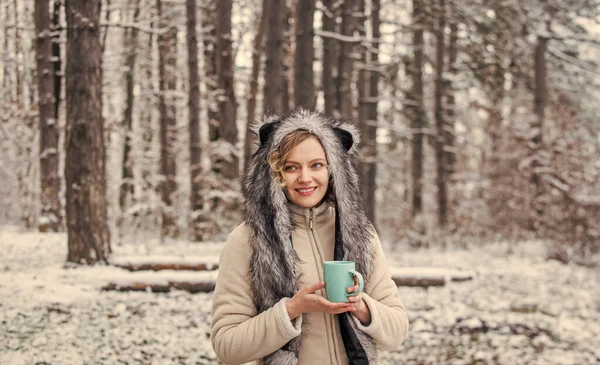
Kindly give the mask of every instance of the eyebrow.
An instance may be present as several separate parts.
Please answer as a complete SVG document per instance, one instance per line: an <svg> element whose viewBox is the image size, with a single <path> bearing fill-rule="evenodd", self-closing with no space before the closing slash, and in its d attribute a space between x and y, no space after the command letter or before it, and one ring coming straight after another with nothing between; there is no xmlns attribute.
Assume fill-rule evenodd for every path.
<svg viewBox="0 0 600 365"><path fill-rule="evenodd" d="M322 161L326 162L326 159L324 158L319 157L309 161L309 163L317 162L318 161ZM295 164L300 165L300 163L292 160L288 160L287 162L286 160L286 164Z"/></svg>

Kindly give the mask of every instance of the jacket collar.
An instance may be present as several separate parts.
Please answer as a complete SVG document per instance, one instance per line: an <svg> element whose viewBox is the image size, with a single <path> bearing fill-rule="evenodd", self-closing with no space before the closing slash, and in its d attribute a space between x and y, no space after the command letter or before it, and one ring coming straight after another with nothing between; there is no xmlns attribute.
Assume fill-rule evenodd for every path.
<svg viewBox="0 0 600 365"><path fill-rule="evenodd" d="M289 208L291 213L291 217L297 226L304 226L308 228L310 224L311 209L312 210L313 228L316 228L322 225L328 221L333 217L334 211L334 207L328 202L324 202L319 205L315 207L311 208L304 208L296 205L292 203L289 203Z"/></svg>

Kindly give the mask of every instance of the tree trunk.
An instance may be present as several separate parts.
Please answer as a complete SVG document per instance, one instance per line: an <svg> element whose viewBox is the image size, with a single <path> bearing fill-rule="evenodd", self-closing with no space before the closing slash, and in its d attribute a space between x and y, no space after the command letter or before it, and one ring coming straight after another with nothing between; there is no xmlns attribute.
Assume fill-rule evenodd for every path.
<svg viewBox="0 0 600 365"><path fill-rule="evenodd" d="M271 0L271 5L268 17L268 28L266 46L266 65L263 106L265 114L273 112L281 114L284 110L283 98L284 84L282 77L283 72L282 68L283 44L283 14L284 0Z"/></svg>
<svg viewBox="0 0 600 365"><path fill-rule="evenodd" d="M23 96L22 74L21 70L23 66L20 55L21 53L21 43L20 24L19 17L18 4L17 0L13 0L14 12L14 25L15 23L14 31L15 61L15 67L14 72L15 72L16 100L18 104L24 103Z"/></svg>
<svg viewBox="0 0 600 365"><path fill-rule="evenodd" d="M153 180L153 173L156 166L152 152L155 130L153 114L153 110L156 109L156 87L154 82L155 76L155 64L154 66L155 55L154 50L155 38L152 32L146 35L142 33L142 36L148 36L145 42L144 57L140 57L140 72L143 76L140 80L140 86L143 91L140 95L140 123L142 150L142 158L140 162L140 170L142 189L148 194L153 195L155 190ZM148 13L144 13L143 17L155 18L156 14L154 6L148 6L146 3L142 10L147 9ZM149 28L153 30L157 29L156 22L150 22ZM150 4L153 3L153 0L144 0ZM148 199L148 195L144 194L144 199Z"/></svg>
<svg viewBox="0 0 600 365"><path fill-rule="evenodd" d="M105 0L105 7L104 5L105 13L105 21L106 23L110 23L111 13L111 0ZM105 27L102 36L101 46L101 50L103 55L105 50L108 36L109 27Z"/></svg>
<svg viewBox="0 0 600 365"><path fill-rule="evenodd" d="M283 39L281 63L282 71L281 79L283 84L282 88L283 92L282 96L283 112L288 110L294 98L293 93L293 85L289 85L293 80L293 65L294 56L292 33L292 23L294 20L294 16L292 13L296 10L286 5L288 3L284 1L282 8L282 25Z"/></svg>
<svg viewBox="0 0 600 365"><path fill-rule="evenodd" d="M539 155L543 140L543 131L545 116L545 110L547 95L547 86L546 82L547 74L547 69L546 56L548 41L547 37L538 36L538 43L535 50L534 59L535 76L534 97L534 107L535 121L532 126L532 135L531 142L533 159L532 160L532 181L535 191L534 208L539 219L543 213L543 208L539 199L542 194L542 184L540 176L537 170L542 166Z"/></svg>
<svg viewBox="0 0 600 365"><path fill-rule="evenodd" d="M379 62L378 58L380 31L380 0L372 0L371 5L372 47L372 52L365 51L365 57L370 57L367 64L369 66L368 79L364 81L365 86L368 86L368 92L365 98L361 98L361 109L364 110L364 121L361 129L363 144L361 150L361 154L363 157L361 161L362 191L367 217L373 224L376 224L376 197L375 195L377 187L376 181L377 169L377 143L378 103L379 93L378 89L379 79ZM359 81L359 86L364 83Z"/></svg>
<svg viewBox="0 0 600 365"><path fill-rule="evenodd" d="M336 105L334 80L335 40L328 36L322 36L323 51L322 56L322 73L321 77L324 100L324 110L326 115L333 115ZM334 0L323 0L322 23L322 30L325 32L329 32L333 33L335 30L335 17Z"/></svg>
<svg viewBox="0 0 600 365"><path fill-rule="evenodd" d="M54 83L54 113L55 119L58 124L61 97L62 83L62 67L60 41L60 18L62 5L61 4L61 0L55 0L52 19L52 29L55 34L52 38L53 73Z"/></svg>
<svg viewBox="0 0 600 365"><path fill-rule="evenodd" d="M250 126L254 123L256 116L256 106L257 102L256 98L259 89L258 82L261 66L261 57L264 52L265 36L265 32L267 24L267 17L269 13L269 0L263 0L261 14L253 44L252 66L247 103L247 119L246 134L244 144L244 171L246 170L249 164L255 137L250 130Z"/></svg>
<svg viewBox="0 0 600 365"><path fill-rule="evenodd" d="M206 88L206 104L207 108L209 132L209 141L215 141L219 139L218 124L219 126L219 107L217 101L218 78L217 71L217 52L216 54L217 42L216 7L216 0L206 0L204 15L201 19L203 32L204 72L204 76Z"/></svg>
<svg viewBox="0 0 600 365"><path fill-rule="evenodd" d="M446 168L445 164L446 160L445 151L445 124L443 112L444 74L444 54L445 44L444 40L445 18L445 0L439 0L438 4L439 8L437 13L438 21L438 25L436 31L436 66L435 70L436 74L434 97L434 112L436 124L436 141L435 145L437 174L436 183L438 190L438 221L441 228L446 226L448 215L448 204L446 180Z"/></svg>
<svg viewBox="0 0 600 365"><path fill-rule="evenodd" d="M347 118L352 118L353 114L352 95L352 78L354 69L352 55L354 48L354 42L344 41L340 41L340 51L338 60L337 91L337 103L340 115ZM358 25L356 14L360 13L360 4L359 0L349 0L342 5L342 16L341 35L348 37L353 37Z"/></svg>
<svg viewBox="0 0 600 365"><path fill-rule="evenodd" d="M189 89L188 101L189 117L188 126L190 137L189 145L190 153L190 208L192 217L190 231L191 239L198 241L202 240L202 233L199 223L200 223L199 214L203 208L200 179L202 170L201 163L201 151L200 124L200 91L198 65L198 55L196 25L197 25L196 0L187 0L186 3L187 20L186 24L187 38Z"/></svg>
<svg viewBox="0 0 600 365"><path fill-rule="evenodd" d="M3 51L8 52L10 46L9 43L9 30L10 18L8 6L3 6L5 7L0 7L0 10L4 10L4 14L3 23L4 23L3 30L3 40L4 38L3 46ZM2 81L2 85L3 89L8 97L7 100L12 100L10 88L10 79L9 75L12 73L9 70L9 62L2 62L2 74L3 76Z"/></svg>
<svg viewBox="0 0 600 365"><path fill-rule="evenodd" d="M296 46L294 66L294 87L295 107L303 107L313 109L315 104L313 72L314 48L313 42L314 36L314 32L313 21L314 23L315 2L311 1L298 1L296 4Z"/></svg>
<svg viewBox="0 0 600 365"><path fill-rule="evenodd" d="M455 19L450 24L449 44L448 49L448 67L447 71L449 75L445 82L446 104L446 128L445 132L446 158L446 170L449 178L454 172L456 158L454 125L455 127L455 110L456 106L454 88L450 80L457 74L456 62L457 58L457 25ZM451 15L448 19L453 19Z"/></svg>
<svg viewBox="0 0 600 365"><path fill-rule="evenodd" d="M126 105L124 112L123 128L124 132L124 143L122 163L122 180L120 188L119 203L122 212L124 212L133 199L134 193L133 159L131 155L133 130L132 126L133 119L135 72L138 44L138 29L134 27L125 30L124 43L124 48L127 53L125 61ZM133 22L135 25L139 21L140 7L140 0L135 0Z"/></svg>
<svg viewBox="0 0 600 365"><path fill-rule="evenodd" d="M228 144L229 150L228 155L220 163L220 171L225 178L232 179L237 179L239 176L239 155L237 152L237 135L238 131L236 121L236 115L237 111L234 86L231 19L232 17L232 0L219 0L217 4L217 66L219 103L219 125L218 129L219 137L222 141Z"/></svg>
<svg viewBox="0 0 600 365"><path fill-rule="evenodd" d="M413 63L410 71L412 82L412 86L411 95L414 99L410 101L409 114L413 136L412 151L412 213L413 217L422 213L423 167L423 130L426 126L426 119L423 102L424 90L422 73L423 75L424 35L424 18L425 14L422 8L422 0L413 0L412 23L413 21Z"/></svg>
<svg viewBox="0 0 600 365"><path fill-rule="evenodd" d="M49 0L40 0L35 2L36 51L38 86L39 123L40 135L40 172L41 192L40 196L41 210L38 226L39 231L44 232L50 231L57 232L62 228L61 213L61 206L59 197L60 191L59 161L58 150L59 131L55 113L53 64L52 59L52 43Z"/></svg>
<svg viewBox="0 0 600 365"><path fill-rule="evenodd" d="M66 179L66 210L68 241L68 254L67 261L77 263L87 263L106 262L111 249L109 232L107 222L107 203L106 194L104 133L102 111L102 75L100 33L100 0L66 0L67 26L67 55L66 70L67 114L65 175Z"/></svg>
<svg viewBox="0 0 600 365"><path fill-rule="evenodd" d="M173 95L176 91L176 77L174 73L176 69L177 45L177 29L173 24L172 16L163 11L162 0L157 0L157 8L161 31L158 37L159 53L159 85L160 143L161 147L160 170L162 177L161 189L162 211L162 232L163 236L175 237L179 234L177 226L173 204L173 195L177 188L176 179L176 162L174 153L176 136L176 109Z"/></svg>

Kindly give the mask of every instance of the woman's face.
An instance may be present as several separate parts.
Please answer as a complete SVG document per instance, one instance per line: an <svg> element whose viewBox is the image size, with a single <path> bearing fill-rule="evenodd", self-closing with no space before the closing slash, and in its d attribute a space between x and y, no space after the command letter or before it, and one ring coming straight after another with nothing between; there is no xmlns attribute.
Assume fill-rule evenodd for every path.
<svg viewBox="0 0 600 365"><path fill-rule="evenodd" d="M283 173L285 180L285 187L288 199L295 204L304 208L312 208L321 202L327 191L329 180L326 157L324 149L316 137L310 137L297 145L292 149L288 158L283 168Z"/></svg>

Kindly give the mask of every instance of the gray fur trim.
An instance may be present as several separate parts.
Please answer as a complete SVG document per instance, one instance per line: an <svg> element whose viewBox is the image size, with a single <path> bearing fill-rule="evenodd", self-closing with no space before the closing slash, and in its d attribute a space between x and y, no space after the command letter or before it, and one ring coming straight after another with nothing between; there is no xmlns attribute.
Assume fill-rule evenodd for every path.
<svg viewBox="0 0 600 365"><path fill-rule="evenodd" d="M284 137L288 134L299 129L307 130L318 137L326 152L334 195L334 201L340 224L339 228L343 241L344 259L355 261L357 269L368 282L375 253L371 241L375 230L364 212L358 174L353 159L357 152L357 146L360 140L358 130L352 125L337 119L326 118L322 114L302 109L297 109L284 116L270 116L250 129L257 134L264 123L276 123L271 133L253 154L242 185L246 222L252 229L250 240L253 250L250 262L250 280L254 303L259 313L271 307L283 297L293 297L300 281L299 259L291 243L291 235L295 227L284 192L272 175L267 159L270 152L276 150ZM265 357L264 364L296 364L301 335L290 341L285 347ZM360 341L368 355L369 359L376 359L375 347L367 336L355 328ZM354 143L348 152L342 145L334 128L344 129L352 135Z"/></svg>

